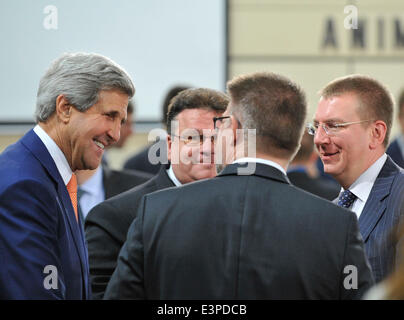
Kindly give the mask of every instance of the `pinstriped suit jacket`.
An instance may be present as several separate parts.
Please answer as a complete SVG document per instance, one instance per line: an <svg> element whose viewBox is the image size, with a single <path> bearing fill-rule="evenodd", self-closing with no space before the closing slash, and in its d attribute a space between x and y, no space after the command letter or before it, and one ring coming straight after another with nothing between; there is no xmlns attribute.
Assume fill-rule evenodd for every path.
<svg viewBox="0 0 404 320"><path fill-rule="evenodd" d="M403 216L404 212L404 170L395 164L392 159L388 156L386 161L375 182L368 199L362 212L359 219L359 229L364 241L365 249L368 258L372 269L375 281L378 282L386 277L393 269L397 261L396 256L399 252L397 243L392 240L392 234Z"/></svg>

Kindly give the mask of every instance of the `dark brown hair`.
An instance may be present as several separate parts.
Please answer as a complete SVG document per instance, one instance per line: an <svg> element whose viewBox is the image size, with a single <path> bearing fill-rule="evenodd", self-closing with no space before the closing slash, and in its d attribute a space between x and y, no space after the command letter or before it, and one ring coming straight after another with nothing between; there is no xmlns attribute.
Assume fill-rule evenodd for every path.
<svg viewBox="0 0 404 320"><path fill-rule="evenodd" d="M162 123L165 124L167 123L168 109L170 103L173 98L180 92L190 88L189 86L185 86L179 85L171 88L167 93L164 100L163 104L163 108L162 113L163 111L163 116Z"/></svg>
<svg viewBox="0 0 404 320"><path fill-rule="evenodd" d="M171 121L175 119L179 113L187 109L206 109L222 113L226 110L229 100L227 96L223 93L212 89L202 88L193 88L182 91L173 98L170 103L168 108L167 123L167 131L170 135L171 129Z"/></svg>
<svg viewBox="0 0 404 320"><path fill-rule="evenodd" d="M129 114L133 114L134 112L135 107L135 103L133 99L129 100L127 109L127 113Z"/></svg>
<svg viewBox="0 0 404 320"><path fill-rule="evenodd" d="M299 148L297 153L294 158L293 161L305 161L309 160L309 159L313 153L314 149L314 136L309 134L306 130L302 137L300 148Z"/></svg>

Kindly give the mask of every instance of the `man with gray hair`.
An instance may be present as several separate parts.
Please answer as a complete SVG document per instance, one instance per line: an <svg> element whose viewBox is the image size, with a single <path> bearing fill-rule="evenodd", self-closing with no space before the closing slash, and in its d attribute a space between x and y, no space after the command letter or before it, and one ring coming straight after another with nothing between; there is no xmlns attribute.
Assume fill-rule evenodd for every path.
<svg viewBox="0 0 404 320"><path fill-rule="evenodd" d="M52 64L40 81L37 97L36 117L37 125L16 143L8 147L0 156L0 299L90 299L88 256L84 236L83 227L77 214L77 183L74 171L98 168L105 148L119 139L121 124L126 120L128 100L134 95L134 86L129 76L122 68L106 57L95 54L78 53L63 55Z"/></svg>

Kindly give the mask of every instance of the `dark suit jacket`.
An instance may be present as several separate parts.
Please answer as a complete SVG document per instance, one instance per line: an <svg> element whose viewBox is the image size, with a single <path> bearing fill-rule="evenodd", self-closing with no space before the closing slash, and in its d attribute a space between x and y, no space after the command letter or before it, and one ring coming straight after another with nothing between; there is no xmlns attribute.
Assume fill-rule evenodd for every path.
<svg viewBox="0 0 404 320"><path fill-rule="evenodd" d="M398 143L397 138L389 145L389 146L386 151L387 154L391 157L394 162L402 168L404 168L404 158L403 158L401 150Z"/></svg>
<svg viewBox="0 0 404 320"><path fill-rule="evenodd" d="M151 179L154 176L148 173L135 170L113 170L106 166L103 166L103 182L105 193L105 199L108 199L112 197L130 189L138 185L142 184Z"/></svg>
<svg viewBox="0 0 404 320"><path fill-rule="evenodd" d="M115 268L119 252L126 239L127 232L136 215L138 206L143 195L158 190L174 186L167 174L165 166L161 166L160 173L147 182L101 203L92 209L87 216L85 223L86 238L88 245L90 265L90 270L91 284L93 291L93 299L102 299L109 280Z"/></svg>
<svg viewBox="0 0 404 320"><path fill-rule="evenodd" d="M392 241L391 236L394 229L402 219L404 212L404 171L399 167L388 157L385 164L382 169L377 178L363 210L359 218L359 228L365 244L365 250L371 266L376 283L385 278L392 270L396 263L396 256L399 252L397 249L397 243Z"/></svg>
<svg viewBox="0 0 404 320"><path fill-rule="evenodd" d="M292 171L287 173L291 183L297 187L323 198L331 201L337 197L338 197L340 191L340 187L331 182L327 179L321 178L320 177L316 178L311 178L306 172L302 171Z"/></svg>
<svg viewBox="0 0 404 320"><path fill-rule="evenodd" d="M76 221L74 210L65 184L53 160L45 146L32 129L16 143L7 148L0 156L0 299L90 299L90 291L88 257L82 225ZM45 277L56 274L57 288L46 289L43 282L56 284Z"/></svg>
<svg viewBox="0 0 404 320"><path fill-rule="evenodd" d="M267 299L325 299L358 298L372 283L371 272L364 254L362 241L358 231L356 218L353 213L290 185L287 179L278 169L258 163L252 176L237 176L238 164L226 166L218 177L156 192L145 196L139 208L137 217L130 227L126 241L119 256L118 264L105 293L107 299ZM354 265L357 269L357 290L344 289L345 267Z"/></svg>

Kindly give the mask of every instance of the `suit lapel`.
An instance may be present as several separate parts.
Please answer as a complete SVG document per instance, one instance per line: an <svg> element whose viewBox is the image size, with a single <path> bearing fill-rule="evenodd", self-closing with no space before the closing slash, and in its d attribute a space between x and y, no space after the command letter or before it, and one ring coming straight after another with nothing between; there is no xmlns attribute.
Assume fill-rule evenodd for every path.
<svg viewBox="0 0 404 320"><path fill-rule="evenodd" d="M359 219L359 226L360 232L365 242L366 242L370 234L375 227L387 208L387 200L390 193L393 182L399 170L392 160L388 157L377 178L372 189L364 208L363 209Z"/></svg>
<svg viewBox="0 0 404 320"><path fill-rule="evenodd" d="M30 130L21 140L25 147L29 149L42 165L48 173L51 178L55 183L55 186L57 190L58 198L56 199L61 207L66 216L75 246L81 261L82 272L84 276L83 278L86 279L86 276L88 268L88 259L86 249L85 251L86 245L84 239L83 228L81 224L77 223L72 203L66 187L62 178L51 156L43 143L35 133L33 130ZM85 285L86 289L88 285L86 280L85 279Z"/></svg>
<svg viewBox="0 0 404 320"><path fill-rule="evenodd" d="M171 180L166 172L170 165L170 164L166 165L161 165L159 172L155 177L155 183L157 187L157 190L159 190L175 186L175 185Z"/></svg>

